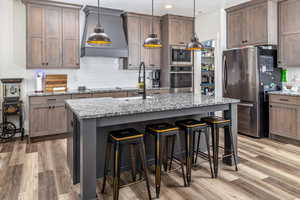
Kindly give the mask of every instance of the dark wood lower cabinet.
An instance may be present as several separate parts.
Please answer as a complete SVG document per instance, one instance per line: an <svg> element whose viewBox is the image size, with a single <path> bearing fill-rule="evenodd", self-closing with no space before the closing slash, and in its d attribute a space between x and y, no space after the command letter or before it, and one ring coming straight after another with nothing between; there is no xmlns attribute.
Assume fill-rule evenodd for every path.
<svg viewBox="0 0 300 200"><path fill-rule="evenodd" d="M270 135L280 136L286 138L294 140L300 140L300 97L287 96L277 95L271 95L270 100L269 112L270 124Z"/></svg>
<svg viewBox="0 0 300 200"><path fill-rule="evenodd" d="M118 98L134 96L138 96L139 95L137 91L117 91L115 92L104 92L81 94L64 95L52 96L43 96L29 97L29 137L31 138L43 136L51 136L59 134L64 134L68 132L67 121L67 112L64 101L67 99L95 98L107 97ZM169 89L154 89L147 91L147 95L164 94L169 93Z"/></svg>

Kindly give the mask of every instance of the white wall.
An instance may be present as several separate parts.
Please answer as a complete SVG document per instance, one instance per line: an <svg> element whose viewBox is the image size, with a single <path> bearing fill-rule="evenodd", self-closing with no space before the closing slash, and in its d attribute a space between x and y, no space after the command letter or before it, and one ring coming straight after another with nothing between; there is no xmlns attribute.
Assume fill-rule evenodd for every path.
<svg viewBox="0 0 300 200"><path fill-rule="evenodd" d="M35 70L26 70L26 16L25 7L21 0L0 0L0 17L2 30L0 32L0 78L24 78L23 89L23 99L27 105L26 93L35 90L34 75ZM84 85L89 88L128 87L137 87L137 83L138 75L137 71L133 71L119 70L118 59L114 58L109 58L97 57L93 58L89 57L85 57L80 60L81 68L78 70L47 70L46 73L53 74L68 74L68 88L76 88L80 85ZM84 15L82 11L81 16L81 33L84 21ZM1 91L0 102L2 98L2 92ZM27 118L25 124L27 127ZM27 108L26 113L25 117L27 117Z"/></svg>
<svg viewBox="0 0 300 200"><path fill-rule="evenodd" d="M200 41L212 40L216 40L215 57L215 90L216 96L222 96L222 52L226 46L226 14L223 9L219 9L212 12L203 14L196 17L196 32L198 36ZM201 76L200 69L201 64L199 61L196 65L197 71L195 75L195 81L197 81L194 86L197 86L196 90L200 90L199 76Z"/></svg>

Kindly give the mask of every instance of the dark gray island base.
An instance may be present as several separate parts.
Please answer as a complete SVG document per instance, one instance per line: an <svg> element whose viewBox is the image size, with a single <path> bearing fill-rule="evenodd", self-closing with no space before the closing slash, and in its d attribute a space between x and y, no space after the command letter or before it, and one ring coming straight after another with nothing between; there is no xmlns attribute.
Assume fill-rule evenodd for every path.
<svg viewBox="0 0 300 200"><path fill-rule="evenodd" d="M67 153L69 166L73 177L73 184L80 183L80 198L85 200L96 199L96 179L103 176L103 171L106 145L109 131L121 129L128 127L133 127L143 131L146 125L152 123L163 120L172 121L183 118L192 117L198 120L200 115L206 115L218 111L223 111L226 119L231 119L234 142L237 149L237 105L240 100L224 98L206 97L189 93L174 94L155 95L145 100L136 97L128 98L109 98L87 99L67 100L66 103L68 110L68 124L70 136L67 143ZM154 159L153 151L154 139L150 136L146 134L145 139L148 163L149 165L153 163ZM230 134L225 134L224 143L225 141L225 152L230 152L231 147L228 136ZM130 162L127 162L128 158L123 156L122 168L127 168ZM233 157L228 157L222 161L227 164L233 165ZM177 153L182 152L177 149Z"/></svg>

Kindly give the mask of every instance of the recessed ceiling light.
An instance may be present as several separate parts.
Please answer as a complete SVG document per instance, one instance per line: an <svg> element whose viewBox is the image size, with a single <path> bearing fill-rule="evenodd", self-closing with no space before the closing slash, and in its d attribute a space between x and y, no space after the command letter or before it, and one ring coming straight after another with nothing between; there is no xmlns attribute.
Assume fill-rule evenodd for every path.
<svg viewBox="0 0 300 200"><path fill-rule="evenodd" d="M174 6L170 4L166 4L165 7L165 9L172 9L173 7Z"/></svg>

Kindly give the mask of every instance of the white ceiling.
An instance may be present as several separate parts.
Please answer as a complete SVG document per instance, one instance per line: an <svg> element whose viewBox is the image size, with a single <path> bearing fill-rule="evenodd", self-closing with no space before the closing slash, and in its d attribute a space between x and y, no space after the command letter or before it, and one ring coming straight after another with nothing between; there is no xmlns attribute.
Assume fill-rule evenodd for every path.
<svg viewBox="0 0 300 200"><path fill-rule="evenodd" d="M193 12L192 13L193 5L193 0L154 0L155 8L155 15L173 14L189 16L192 16ZM135 12L140 13L151 14L151 0L100 0L101 7L105 7L126 10L124 11ZM206 13L217 9L224 8L241 3L245 2L250 0L196 0L196 5L197 13ZM84 5L92 5L97 6L97 0L55 0L58 1L81 4ZM174 7L171 9L166 9L164 8L166 4L170 4Z"/></svg>

